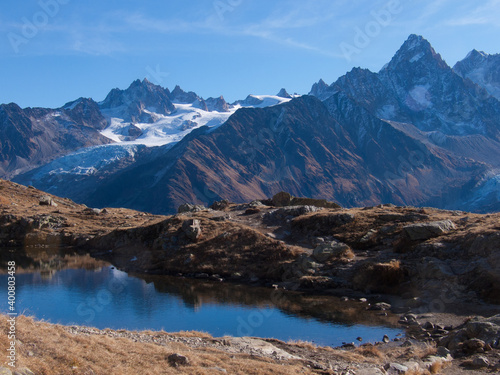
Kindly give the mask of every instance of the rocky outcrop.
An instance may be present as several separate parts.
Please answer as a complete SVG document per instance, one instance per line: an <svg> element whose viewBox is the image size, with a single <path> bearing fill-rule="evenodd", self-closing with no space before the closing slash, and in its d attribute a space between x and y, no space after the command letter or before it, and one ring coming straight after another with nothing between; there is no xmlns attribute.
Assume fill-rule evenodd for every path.
<svg viewBox="0 0 500 375"><path fill-rule="evenodd" d="M403 232L409 239L413 241L420 240L425 240L442 235L457 228L451 220L442 221L427 223L421 223L408 225L403 228Z"/></svg>
<svg viewBox="0 0 500 375"><path fill-rule="evenodd" d="M449 349L455 357L461 354L470 355L476 353L483 353L492 350L492 348L500 348L500 314L489 318L485 318L475 317L453 331L439 341L438 345Z"/></svg>

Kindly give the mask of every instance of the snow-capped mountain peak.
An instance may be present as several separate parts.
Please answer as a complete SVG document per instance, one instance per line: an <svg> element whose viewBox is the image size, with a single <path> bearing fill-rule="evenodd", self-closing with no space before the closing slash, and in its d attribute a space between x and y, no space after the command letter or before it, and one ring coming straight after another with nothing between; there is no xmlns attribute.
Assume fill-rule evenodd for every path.
<svg viewBox="0 0 500 375"><path fill-rule="evenodd" d="M474 49L466 57L466 58L456 63L453 69L456 73L464 78L467 78L485 89L492 96L500 100L500 54L491 55Z"/></svg>
<svg viewBox="0 0 500 375"><path fill-rule="evenodd" d="M427 40L420 36L412 34L404 43L391 60L380 72L389 72L398 69L410 69L409 65L417 65L425 66L429 68L449 69L448 66ZM412 66L411 69L415 69L415 66Z"/></svg>

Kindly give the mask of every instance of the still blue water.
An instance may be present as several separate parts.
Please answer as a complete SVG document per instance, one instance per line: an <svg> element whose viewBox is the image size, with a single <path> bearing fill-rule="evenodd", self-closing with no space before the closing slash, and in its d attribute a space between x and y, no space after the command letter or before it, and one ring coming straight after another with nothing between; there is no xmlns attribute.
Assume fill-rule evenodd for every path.
<svg viewBox="0 0 500 375"><path fill-rule="evenodd" d="M53 272L47 276L39 272L16 275L16 311L28 315L54 323L84 325L102 328L137 330L164 330L170 332L185 330L194 330L207 332L217 337L225 335L240 336L270 337L285 340L299 340L310 341L323 345L339 346L343 341L350 342L360 335L364 342L381 340L384 334L394 337L402 331L392 328L346 322L345 318L335 319L330 317L340 315L326 311L316 314L313 308L304 312L293 294L280 296L279 307L273 304L272 289L211 283L168 277L152 277L147 281L110 267L104 267L96 270L68 269ZM8 312L6 287L0 291L1 312ZM0 275L0 285L6 285L7 275ZM332 298L331 306L338 304L338 300ZM323 303L318 309L326 310L323 296Z"/></svg>

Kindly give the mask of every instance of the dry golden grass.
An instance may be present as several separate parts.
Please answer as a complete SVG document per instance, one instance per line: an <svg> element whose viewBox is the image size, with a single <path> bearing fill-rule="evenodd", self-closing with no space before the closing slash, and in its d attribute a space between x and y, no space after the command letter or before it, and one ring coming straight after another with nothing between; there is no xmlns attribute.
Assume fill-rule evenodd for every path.
<svg viewBox="0 0 500 375"><path fill-rule="evenodd" d="M449 365L447 362L443 361L437 361L433 362L429 369L430 373L433 374L439 374L443 369Z"/></svg>
<svg viewBox="0 0 500 375"><path fill-rule="evenodd" d="M356 348L356 352L365 357L368 357L373 358L376 360L384 361L387 357L375 346L368 345L364 345Z"/></svg>
<svg viewBox="0 0 500 375"><path fill-rule="evenodd" d="M211 348L194 349L178 343L163 345L135 342L127 338L115 338L103 335L73 335L65 327L36 321L30 317L19 316L17 320L17 368L27 367L38 375L121 374L181 374L198 375L223 373L215 368L225 369L229 374L281 375L296 374L311 374L314 372L298 361L278 363L269 359L241 354L234 355ZM175 368L168 365L167 356L175 352L187 356L192 363L188 366ZM0 349L5 353L8 347L7 330L7 317L3 315L0 318L0 328L1 332ZM183 337L201 336L192 332L182 332Z"/></svg>
<svg viewBox="0 0 500 375"><path fill-rule="evenodd" d="M310 350L314 350L317 349L317 345L313 343L308 341L298 340L289 340L287 343L287 344L292 345Z"/></svg>

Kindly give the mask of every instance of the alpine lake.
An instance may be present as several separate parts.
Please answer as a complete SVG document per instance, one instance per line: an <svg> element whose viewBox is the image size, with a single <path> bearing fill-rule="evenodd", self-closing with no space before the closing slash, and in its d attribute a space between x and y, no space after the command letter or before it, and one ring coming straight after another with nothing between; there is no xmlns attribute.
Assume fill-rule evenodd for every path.
<svg viewBox="0 0 500 375"><path fill-rule="evenodd" d="M284 340L305 341L324 346L340 346L344 342L355 342L359 336L365 342L381 341L385 334L392 339L403 334L397 323L397 317L385 316L379 311L367 310L367 304L354 300L346 301L334 296L320 295L232 283L171 276L158 276L126 273L103 261L97 260L86 254L76 254L73 250L57 249L9 249L1 258L1 263L7 264L8 260L16 260L16 312L53 323L128 330L201 331L209 333L215 337L230 336L248 336ZM1 288L0 295L2 301L7 301L7 288ZM1 273L0 278L1 285L7 285L7 273ZM1 313L8 313L8 306L6 302L0 308Z"/></svg>

